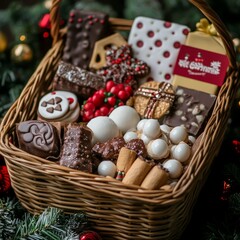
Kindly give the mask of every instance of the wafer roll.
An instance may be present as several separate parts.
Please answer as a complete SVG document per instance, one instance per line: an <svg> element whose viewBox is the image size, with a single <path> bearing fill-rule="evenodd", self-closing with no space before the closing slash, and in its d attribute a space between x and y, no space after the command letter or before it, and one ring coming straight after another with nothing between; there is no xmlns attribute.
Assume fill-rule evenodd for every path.
<svg viewBox="0 0 240 240"><path fill-rule="evenodd" d="M117 170L127 172L135 160L136 158L136 152L125 147L122 147L119 154L116 165L117 165Z"/></svg>
<svg viewBox="0 0 240 240"><path fill-rule="evenodd" d="M138 185L140 186L143 180L150 170L152 168L153 164L152 162L148 162L143 159L139 157L139 158L136 159L124 177L122 182L126 184L131 184Z"/></svg>
<svg viewBox="0 0 240 240"><path fill-rule="evenodd" d="M141 187L151 190L155 190L160 188L162 186L166 184L168 179L169 174L168 173L161 165L155 165L146 176L143 181L141 185Z"/></svg>
<svg viewBox="0 0 240 240"><path fill-rule="evenodd" d="M117 167L117 174L116 179L118 180L122 180L124 177L126 173L129 169L135 160L137 155L136 152L125 147L122 147L119 153L116 165Z"/></svg>

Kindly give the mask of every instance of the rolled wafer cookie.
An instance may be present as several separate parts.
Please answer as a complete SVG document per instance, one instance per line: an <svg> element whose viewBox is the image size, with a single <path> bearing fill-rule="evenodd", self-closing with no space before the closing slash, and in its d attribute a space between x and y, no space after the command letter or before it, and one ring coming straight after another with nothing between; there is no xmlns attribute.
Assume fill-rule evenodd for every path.
<svg viewBox="0 0 240 240"><path fill-rule="evenodd" d="M140 186L142 182L148 173L151 169L153 165L153 162L149 161L146 161L145 159L138 157L134 162L126 174L122 181L123 183L127 184L131 184Z"/></svg>
<svg viewBox="0 0 240 240"><path fill-rule="evenodd" d="M122 180L122 179L129 169L135 160L137 156L137 154L136 152L125 147L122 147L119 153L116 165L117 167L117 174L116 179L118 180Z"/></svg>
<svg viewBox="0 0 240 240"><path fill-rule="evenodd" d="M160 165L155 165L146 176L143 181L141 185L141 187L151 190L155 190L160 189L160 187L166 184L169 176L168 172Z"/></svg>

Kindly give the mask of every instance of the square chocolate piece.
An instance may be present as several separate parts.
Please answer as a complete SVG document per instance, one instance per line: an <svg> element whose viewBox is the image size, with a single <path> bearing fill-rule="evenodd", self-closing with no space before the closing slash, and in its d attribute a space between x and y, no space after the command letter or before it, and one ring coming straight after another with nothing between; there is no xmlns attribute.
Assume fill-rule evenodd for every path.
<svg viewBox="0 0 240 240"><path fill-rule="evenodd" d="M164 118L163 123L173 127L182 125L185 126L189 134L196 136L200 134L204 127L212 109L216 99L216 96L214 95L199 91L182 87L177 87L175 94L176 94L175 100L169 114Z"/></svg>
<svg viewBox="0 0 240 240"><path fill-rule="evenodd" d="M80 67L84 69L89 69L89 63L90 63L94 47L96 41L102 38L107 36L111 33L109 30L108 14L107 16L105 13L98 12L94 12L82 11L78 9L75 9L70 12L69 17L67 28L67 35L66 42L63 55L63 60L76 66Z"/></svg>
<svg viewBox="0 0 240 240"><path fill-rule="evenodd" d="M18 138L19 148L27 152L36 156L48 159L58 159L60 152L60 137L59 130L54 126L50 123L36 120L31 120L27 121L21 122L16 126L17 140Z"/></svg>

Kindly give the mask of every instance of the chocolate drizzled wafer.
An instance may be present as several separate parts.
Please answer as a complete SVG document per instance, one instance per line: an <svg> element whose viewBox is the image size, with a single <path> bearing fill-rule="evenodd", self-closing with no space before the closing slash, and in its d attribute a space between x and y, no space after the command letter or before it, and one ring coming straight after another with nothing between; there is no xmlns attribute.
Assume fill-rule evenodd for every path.
<svg viewBox="0 0 240 240"><path fill-rule="evenodd" d="M107 35L111 34L109 28L108 15L98 12L80 11L82 10L75 9L70 12L69 16L68 25L67 24L68 29L66 43L64 50L63 56L63 60L76 66L80 67L84 69L88 69L94 47L95 42L100 39L107 36Z"/></svg>
<svg viewBox="0 0 240 240"><path fill-rule="evenodd" d="M64 139L64 140L60 161L60 165L80 170L85 172L92 173L93 169L93 161L91 153L91 148L92 132L88 127L81 125L77 123L71 123L65 128Z"/></svg>
<svg viewBox="0 0 240 240"><path fill-rule="evenodd" d="M65 62L64 61L60 61L57 72L56 72L53 83L53 89L55 90L59 90L70 91L74 93L81 99L86 99L91 96L94 92L102 88L104 88L106 80L103 77L81 68Z"/></svg>

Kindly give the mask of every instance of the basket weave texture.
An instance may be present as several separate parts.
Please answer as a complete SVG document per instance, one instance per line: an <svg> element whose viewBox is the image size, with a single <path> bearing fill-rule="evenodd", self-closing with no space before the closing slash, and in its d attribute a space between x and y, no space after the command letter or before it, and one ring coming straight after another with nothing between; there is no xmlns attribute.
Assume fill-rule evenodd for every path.
<svg viewBox="0 0 240 240"><path fill-rule="evenodd" d="M190 0L213 24L221 37L225 46L230 63L229 69L224 83L220 90L211 116L203 133L197 149L186 171L173 189L164 188L160 190L152 190L138 191L137 186L127 185L115 180L79 171L61 166L49 161L29 154L19 149L13 144L16 140L15 129L16 123L36 118L38 102L44 92L51 90L51 84L64 48L64 38L67 29L59 29L59 0L54 0L51 11L53 45L43 59L23 90L19 97L6 114L1 123L0 150L6 161L15 193L22 204L30 213L40 214L46 207L50 206L64 209L67 213L82 210L88 215L90 221L94 223L93 228L102 235L104 239L178 239L182 234L190 219L193 206L195 202L211 168L212 163L222 143L230 111L236 92L239 80L239 73L233 44L231 38L222 22L213 10L202 0ZM115 30L125 30L130 29L132 21L121 19L110 19L112 26Z"/></svg>

